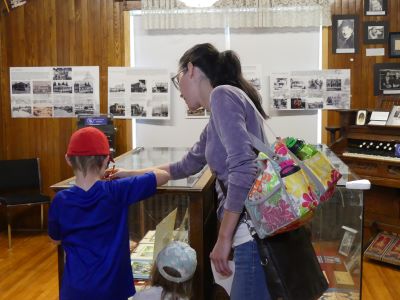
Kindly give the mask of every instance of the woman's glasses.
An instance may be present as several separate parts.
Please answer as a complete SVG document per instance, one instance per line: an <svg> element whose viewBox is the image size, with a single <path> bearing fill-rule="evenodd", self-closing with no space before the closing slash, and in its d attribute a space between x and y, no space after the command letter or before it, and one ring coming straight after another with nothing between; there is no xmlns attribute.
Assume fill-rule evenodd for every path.
<svg viewBox="0 0 400 300"><path fill-rule="evenodd" d="M187 69L185 67L184 69L180 70L176 75L171 78L171 80L177 90L180 90L180 86L179 85L181 74L186 72Z"/></svg>

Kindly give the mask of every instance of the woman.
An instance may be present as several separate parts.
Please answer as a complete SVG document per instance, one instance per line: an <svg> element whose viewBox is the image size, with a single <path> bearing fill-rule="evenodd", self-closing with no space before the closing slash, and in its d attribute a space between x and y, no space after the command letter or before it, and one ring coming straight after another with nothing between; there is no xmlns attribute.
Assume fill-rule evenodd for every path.
<svg viewBox="0 0 400 300"><path fill-rule="evenodd" d="M210 120L202 132L199 140L180 161L163 167L175 179L184 178L198 172L207 164L217 177L217 188L219 203L217 214L221 222L217 241L210 255L211 260L215 266L217 272L226 276L232 273L228 265L228 257L232 246L234 250L235 272L231 293L231 299L270 299L263 269L260 263L256 242L252 239L246 224L240 221L240 216L243 209L246 196L256 176L257 168L255 161L256 155L252 147L248 131L263 140L262 120L249 102L253 102L260 114L265 118L267 117L261 105L260 97L255 88L243 78L239 59L233 51L225 51L220 53L213 45L206 43L196 45L185 52L179 62L179 72L172 79L190 110L194 111L201 107L208 109L211 113Z"/></svg>

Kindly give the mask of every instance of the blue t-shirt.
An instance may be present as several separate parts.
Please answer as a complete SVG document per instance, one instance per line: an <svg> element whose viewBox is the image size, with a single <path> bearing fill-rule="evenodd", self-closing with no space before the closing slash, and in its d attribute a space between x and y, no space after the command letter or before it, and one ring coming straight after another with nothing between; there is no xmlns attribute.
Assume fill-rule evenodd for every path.
<svg viewBox="0 0 400 300"><path fill-rule="evenodd" d="M57 193L50 206L48 231L51 238L55 240L60 240L66 254L66 260L60 295L60 299L65 300L70 299L77 300L82 299L86 300L93 299L99 300L120 299L126 299L134 294L133 276L130 261L128 223L128 206L153 195L156 191L156 178L153 172L139 176L120 179L112 181L98 181L87 191L75 186Z"/></svg>

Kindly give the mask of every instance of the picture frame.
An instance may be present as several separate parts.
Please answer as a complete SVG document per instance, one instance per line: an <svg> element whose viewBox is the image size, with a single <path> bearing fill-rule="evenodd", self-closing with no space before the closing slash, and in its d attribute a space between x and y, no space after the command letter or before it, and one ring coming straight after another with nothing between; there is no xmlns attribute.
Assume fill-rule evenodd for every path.
<svg viewBox="0 0 400 300"><path fill-rule="evenodd" d="M359 110L357 113L356 121L356 125L365 125L366 123L367 115L367 111L365 110Z"/></svg>
<svg viewBox="0 0 400 300"><path fill-rule="evenodd" d="M339 253L347 257L350 253L353 247L353 243L355 239L356 235L358 231L352 228L346 226L342 226L342 227L345 231L340 244L338 252Z"/></svg>
<svg viewBox="0 0 400 300"><path fill-rule="evenodd" d="M386 125L393 126L400 126L400 106L393 106L391 111L389 115L389 117L386 123Z"/></svg>
<svg viewBox="0 0 400 300"><path fill-rule="evenodd" d="M374 96L387 95L391 95L400 94L400 63L380 63L374 65Z"/></svg>
<svg viewBox="0 0 400 300"><path fill-rule="evenodd" d="M332 52L335 54L354 53L358 53L358 29L359 27L358 16L354 15L332 15Z"/></svg>
<svg viewBox="0 0 400 300"><path fill-rule="evenodd" d="M397 58L400 57L400 32L390 32L389 35L389 39L388 37L389 43L388 47L389 51L389 57L393 58Z"/></svg>
<svg viewBox="0 0 400 300"><path fill-rule="evenodd" d="M388 14L388 0L365 0L364 3L364 15L369 16L384 16Z"/></svg>
<svg viewBox="0 0 400 300"><path fill-rule="evenodd" d="M377 22L363 22L364 42L366 44L379 44L386 43L388 40L388 22L386 21L381 21Z"/></svg>

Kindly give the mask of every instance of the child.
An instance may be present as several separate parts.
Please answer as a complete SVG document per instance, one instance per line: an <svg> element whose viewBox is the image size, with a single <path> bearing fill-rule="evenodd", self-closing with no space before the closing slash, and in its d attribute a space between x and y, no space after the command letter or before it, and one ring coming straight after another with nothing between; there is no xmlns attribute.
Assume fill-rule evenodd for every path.
<svg viewBox="0 0 400 300"><path fill-rule="evenodd" d="M126 299L135 293L132 271L130 264L129 241L127 217L129 205L152 196L156 191L156 186L166 183L169 179L169 175L164 171L153 169L120 172L119 177L136 176L110 181L101 181L110 160L108 139L101 131L93 127L85 127L73 133L70 140L67 153L65 157L68 164L73 168L76 178L74 187L58 192L51 204L49 212L49 223L48 227L49 235L53 240L60 241L66 254L66 259L60 294L60 300L71 299L75 300L84 299L109 300Z"/></svg>
<svg viewBox="0 0 400 300"><path fill-rule="evenodd" d="M178 241L174 241L161 250L158 255L152 271L151 282L151 287L138 292L133 298L133 300L186 300L190 299L191 295L192 278L196 269L197 262L195 250L185 243Z"/></svg>

